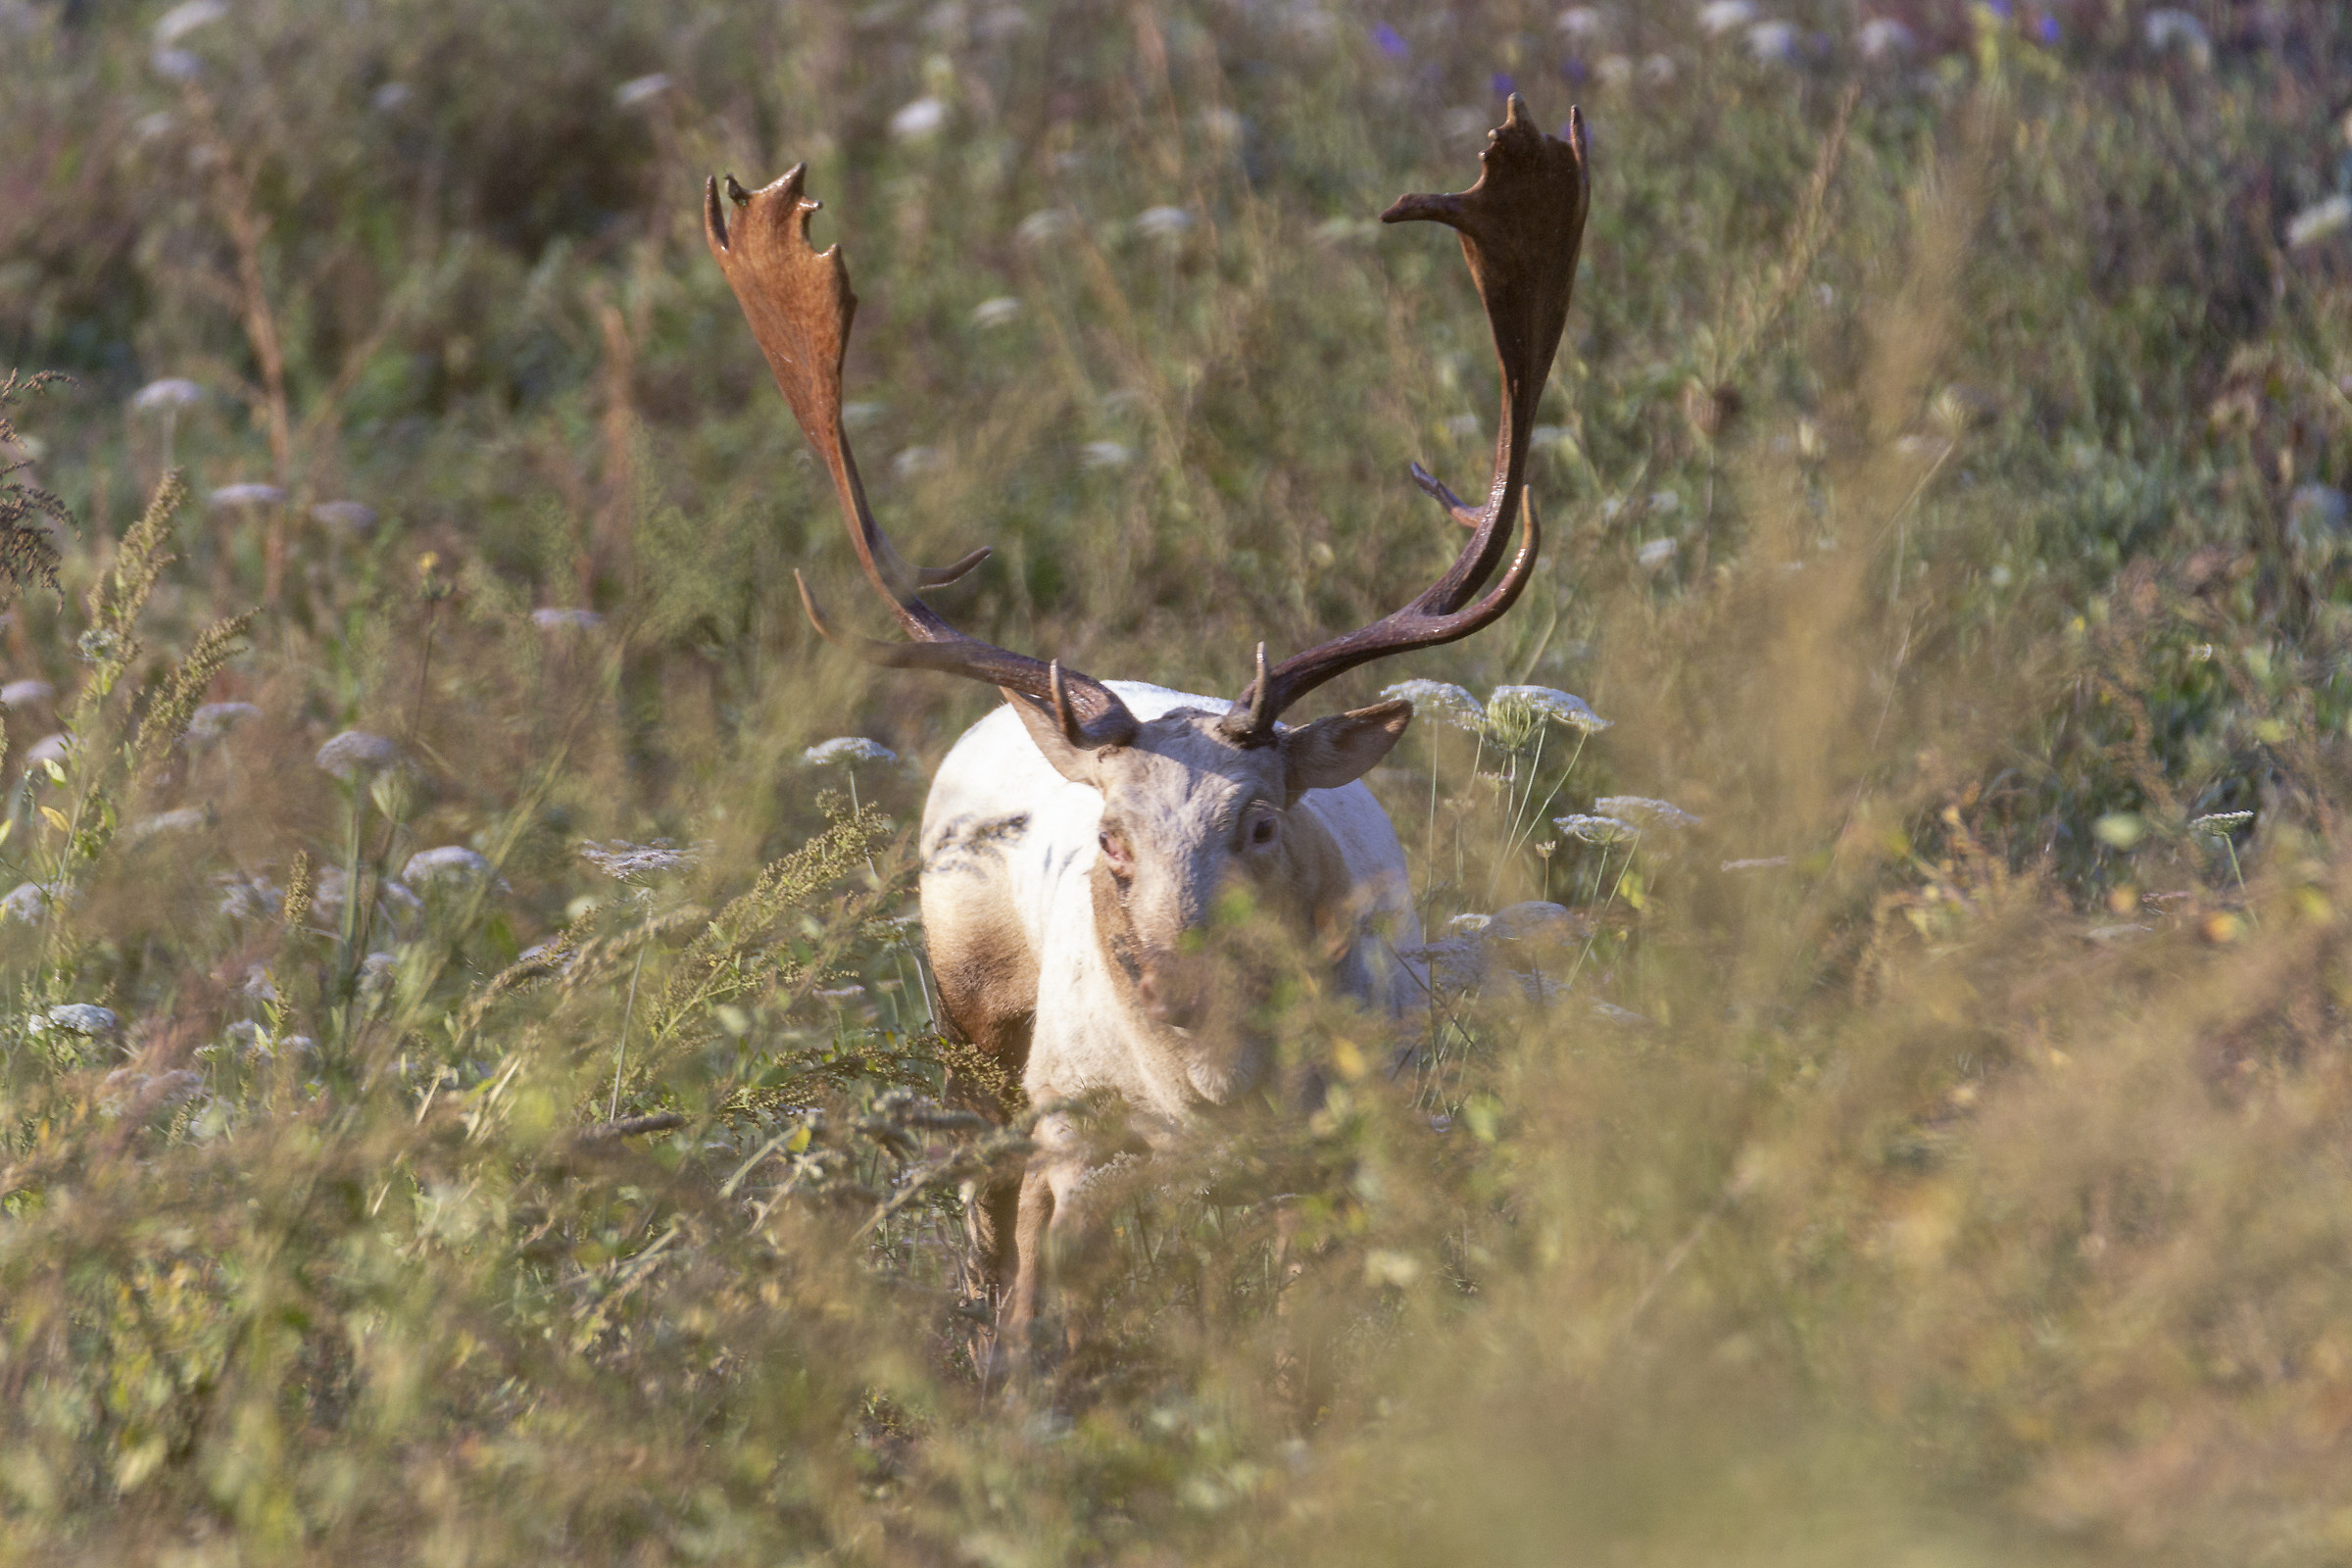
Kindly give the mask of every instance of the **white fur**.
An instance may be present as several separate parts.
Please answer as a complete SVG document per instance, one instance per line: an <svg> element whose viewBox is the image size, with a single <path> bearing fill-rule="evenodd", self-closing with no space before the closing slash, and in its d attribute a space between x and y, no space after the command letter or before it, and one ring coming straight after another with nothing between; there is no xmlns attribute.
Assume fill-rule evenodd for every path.
<svg viewBox="0 0 2352 1568"><path fill-rule="evenodd" d="M921 839L927 912L947 880L980 876L1000 886L1039 964L1037 1007L1023 1086L1032 1103L1048 1104L1106 1088L1122 1096L1141 1130L1156 1144L1207 1105L1231 1101L1254 1087L1266 1064L1255 1060L1211 1066L1185 1049L1186 1037L1142 1015L1126 999L1097 939L1091 881L1103 800L1095 787L1066 780L1050 765L1011 709L1003 706L970 728L942 762L926 806ZM1385 812L1361 781L1304 794L1290 810L1313 816L1336 840L1356 895L1357 931L1339 968L1340 983L1375 1006L1402 1013L1422 989L1394 954L1420 942L1401 847ZM1142 722L1184 707L1221 713L1225 702L1141 683L1107 682ZM988 827L1026 820L992 837Z"/></svg>

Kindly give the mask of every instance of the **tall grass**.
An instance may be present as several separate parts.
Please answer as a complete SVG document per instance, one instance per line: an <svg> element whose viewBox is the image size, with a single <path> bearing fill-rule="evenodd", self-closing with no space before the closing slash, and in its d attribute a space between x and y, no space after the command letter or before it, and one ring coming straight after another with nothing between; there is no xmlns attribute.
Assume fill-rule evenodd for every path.
<svg viewBox="0 0 2352 1568"><path fill-rule="evenodd" d="M1907 47L1873 53L1845 8L1790 8L1797 33L1710 32L1681 11L1390 13L1287 5L610 8L554 0L111 11L0 4L0 362L72 375L7 410L9 528L75 521L10 547L0 1035L0 1557L12 1561L2338 1561L2352 1536L2343 908L2352 271L2326 203L2350 177L2333 99L2352 34L2328 6L2198 12L2196 30L2096 6L1906 11ZM1127 1179L1093 1353L1009 1390L977 1376L958 1258L963 1195L1022 1152L1019 1094L933 1026L909 846L929 770L988 696L864 668L808 635L787 577L854 578L830 505L694 225L702 175L808 164L860 292L852 426L879 508L913 557L999 547L950 612L980 634L1109 675L1233 692L1260 636L1278 652L1375 616L1435 576L1454 544L1403 466L1475 478L1494 435L1486 329L1449 243L1367 221L1398 191L1464 186L1505 76L1547 118L1584 101L1598 173L1575 313L1541 416L1544 563L1502 627L1335 687L1349 706L1403 678L1572 691L1610 724L1588 735L1497 702L1475 739L1431 710L1378 775L1442 950L1427 1033L1401 1043L1290 967L1254 1022L1280 1044L1278 1086ZM847 778L804 753L843 733L899 753Z"/></svg>

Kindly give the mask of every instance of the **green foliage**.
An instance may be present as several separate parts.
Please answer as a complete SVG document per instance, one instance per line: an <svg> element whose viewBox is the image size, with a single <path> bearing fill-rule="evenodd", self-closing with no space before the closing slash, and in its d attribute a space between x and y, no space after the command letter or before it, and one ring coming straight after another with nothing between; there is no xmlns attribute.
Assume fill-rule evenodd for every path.
<svg viewBox="0 0 2352 1568"><path fill-rule="evenodd" d="M6 411L29 393L37 393L65 378L49 370L24 376L12 369L0 382L0 579L6 580L6 597L16 597L36 584L56 593L59 556L54 540L38 519L45 518L70 526L73 516L61 498L17 476L31 466L30 460L12 456L23 441Z"/></svg>
<svg viewBox="0 0 2352 1568"><path fill-rule="evenodd" d="M1293 5L598 6L250 3L154 14L0 4L0 362L68 367L81 388L21 436L0 381L0 485L9 697L0 766L0 1562L2340 1561L2352 1506L2340 1457L2352 1391L2345 803L2352 690L2352 254L2327 204L2351 179L2337 106L2352 20L2312 0L2154 37L2132 8L1983 8L1873 60L1844 9L1795 4L1797 59L1630 5L1563 19L1496 2L1392 16ZM805 630L791 569L869 627L853 552L698 230L703 176L768 177L803 157L862 299L847 377L864 482L910 560L998 552L938 605L975 634L1111 675L1230 694L1262 637L1276 657L1387 612L1443 570L1460 536L1402 480L1409 458L1472 492L1493 444L1491 344L1450 240L1371 220L1396 193L1465 185L1502 74L1553 123L1579 81L1598 171L1584 269L1531 466L1545 554L1513 614L1480 638L1334 683L1335 709L1411 676L1451 683L1378 772L1428 928L1433 1005L1402 1037L1327 989L1269 916L1225 910L1275 1081L1166 1156L1110 1159L1089 1348L1009 1389L977 1375L962 1199L1028 1152L1019 1085L935 1026L909 831L929 773L992 693L848 661ZM803 752L844 731L886 742L844 805ZM1115 1106L1061 1107L1111 1147Z"/></svg>

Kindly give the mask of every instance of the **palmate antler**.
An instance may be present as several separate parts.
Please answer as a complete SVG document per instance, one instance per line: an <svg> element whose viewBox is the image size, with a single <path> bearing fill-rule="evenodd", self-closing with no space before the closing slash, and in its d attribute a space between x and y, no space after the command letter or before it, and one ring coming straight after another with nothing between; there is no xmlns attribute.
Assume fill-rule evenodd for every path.
<svg viewBox="0 0 2352 1568"><path fill-rule="evenodd" d="M1459 640L1507 612L1531 577L1541 532L1523 484L1534 413L1563 330L1590 196L1582 118L1572 109L1565 141L1539 130L1514 93L1502 126L1491 132L1480 178L1467 193L1403 196L1382 216L1385 222L1431 220L1454 226L1487 313L1501 368L1502 404L1493 478L1485 508L1472 508L1414 464L1413 479L1473 532L1450 569L1420 596L1388 616L1269 667L1259 645L1256 676L1219 723L1227 738L1244 747L1271 743L1281 713L1304 694L1348 669L1384 656ZM955 581L987 558L986 547L942 569L915 568L897 554L872 517L841 422L841 365L856 303L838 246L817 254L807 237L808 219L820 205L804 194L805 164L759 192L747 192L729 176L723 189L740 213L730 232L715 178L706 185L706 235L799 422L827 464L863 570L912 640L901 644L837 636L797 571L804 608L820 634L878 665L936 669L983 680L1054 717L1066 740L1081 749L1122 745L1134 739L1139 724L1117 696L1093 678L995 647L954 629L914 592ZM1515 519L1521 522L1519 550L1501 578L1475 602L1508 547Z"/></svg>
<svg viewBox="0 0 2352 1568"><path fill-rule="evenodd" d="M1490 132L1479 180L1464 194L1403 196L1382 215L1384 223L1427 220L1454 226L1489 318L1501 369L1501 411L1493 476L1485 508L1474 510L1415 463L1412 478L1474 532L1447 572L1416 599L1380 620L1285 660L1269 671L1260 646L1257 676L1221 721L1225 734L1245 745L1271 740L1277 716L1305 693L1355 666L1386 656L1459 640L1491 623L1510 609L1532 574L1541 531L1523 480L1534 415L1564 326L1589 203L1586 143L1580 112L1571 108L1565 141L1537 129L1516 93L1509 96L1504 125ZM1494 571L1511 536L1514 508L1525 508L1521 548L1502 578L1477 603L1468 603Z"/></svg>
<svg viewBox="0 0 2352 1568"><path fill-rule="evenodd" d="M730 175L724 192L740 213L731 232L721 206L719 181L706 182L706 240L728 280L799 423L827 465L862 568L911 640L902 644L837 636L799 570L795 572L806 613L820 634L876 664L935 669L978 679L1051 711L1067 741L1081 748L1125 745L1136 733L1137 721L1116 695L1090 677L981 642L953 628L914 590L953 583L989 557L985 546L945 568L917 568L902 559L873 518L841 420L843 357L857 303L838 245L817 254L807 236L808 218L821 205L804 194L805 164L757 192L746 192Z"/></svg>

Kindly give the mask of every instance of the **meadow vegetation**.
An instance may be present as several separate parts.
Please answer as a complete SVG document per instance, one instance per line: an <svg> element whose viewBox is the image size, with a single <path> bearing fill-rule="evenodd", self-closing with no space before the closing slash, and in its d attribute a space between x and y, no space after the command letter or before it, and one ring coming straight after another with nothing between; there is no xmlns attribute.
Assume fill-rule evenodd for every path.
<svg viewBox="0 0 2352 1568"><path fill-rule="evenodd" d="M572 0L197 0L175 7L1 2L0 464L6 712L0 884L0 1562L2342 1562L2352 1543L2352 1036L2345 1019L2352 424L2352 21L2320 0L2152 12L2127 3L1373 8L1299 0L629 6ZM929 768L991 700L970 684L869 670L808 631L790 570L866 616L833 504L698 232L705 174L761 182L802 159L861 297L849 396L876 510L915 560L998 550L943 606L975 634L1111 676L1232 694L1262 636L1278 657L1400 604L1450 560L1459 534L1403 477L1412 458L1460 486L1486 472L1495 392L1482 315L1449 236L1371 221L1401 191L1462 189L1510 87L1548 124L1583 104L1596 172L1584 263L1531 476L1547 532L1535 585L1494 631L1335 683L1318 712L1422 678L1421 719L1374 780L1411 854L1441 990L1411 1052L1300 977L1256 1021L1333 1090L1308 1117L1277 1087L1135 1184L1097 1351L1009 1390L976 1379L956 1264L962 1192L1021 1150L1016 1086L1003 1126L948 1103L980 1067L933 1026L909 850ZM1547 717L1547 689L1583 698L1606 728ZM1477 920L1547 897L1566 922Z"/></svg>

